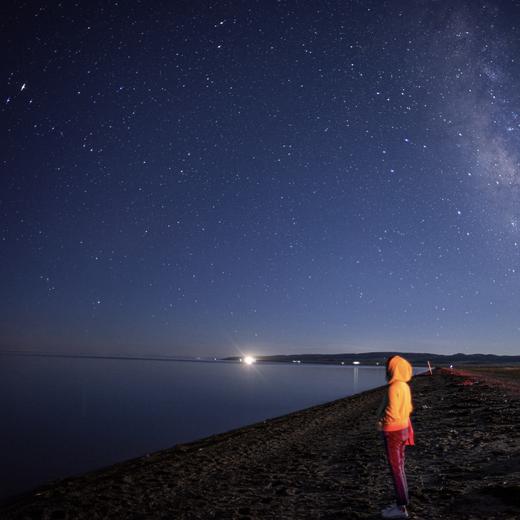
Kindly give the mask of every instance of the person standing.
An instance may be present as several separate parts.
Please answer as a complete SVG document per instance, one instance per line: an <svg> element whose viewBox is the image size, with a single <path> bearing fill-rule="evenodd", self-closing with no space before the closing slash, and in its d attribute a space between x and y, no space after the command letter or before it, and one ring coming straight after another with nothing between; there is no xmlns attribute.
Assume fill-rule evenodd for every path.
<svg viewBox="0 0 520 520"><path fill-rule="evenodd" d="M392 519L409 518L407 508L409 501L407 480L405 470L405 446L414 444L414 434L410 416L413 410L411 392L408 383L412 376L412 367L408 361L400 356L396 355L390 357L386 363L386 376L388 383L387 391L378 412L378 428L382 433L384 441L386 456L388 461L396 495L396 503L382 510L381 514L383 518Z"/></svg>

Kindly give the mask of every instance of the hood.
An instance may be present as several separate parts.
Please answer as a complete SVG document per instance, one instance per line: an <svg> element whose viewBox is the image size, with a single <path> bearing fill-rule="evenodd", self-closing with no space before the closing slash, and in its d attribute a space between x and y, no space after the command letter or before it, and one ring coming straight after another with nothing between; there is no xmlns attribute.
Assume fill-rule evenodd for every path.
<svg viewBox="0 0 520 520"><path fill-rule="evenodd" d="M409 362L400 356L397 355L390 358L387 362L387 371L388 383L390 384L397 381L404 382L409 382L412 376L412 367Z"/></svg>

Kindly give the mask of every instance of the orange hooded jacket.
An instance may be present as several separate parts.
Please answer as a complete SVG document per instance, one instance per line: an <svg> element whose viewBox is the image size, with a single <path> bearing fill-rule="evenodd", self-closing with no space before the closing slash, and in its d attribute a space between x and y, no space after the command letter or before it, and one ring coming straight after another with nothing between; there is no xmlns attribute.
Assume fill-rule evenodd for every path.
<svg viewBox="0 0 520 520"><path fill-rule="evenodd" d="M409 362L399 356L394 356L389 360L387 368L388 378L388 390L381 419L381 427L383 431L394 431L403 429L409 427L410 423L410 415L413 410L410 388L408 384L412 376L412 367Z"/></svg>

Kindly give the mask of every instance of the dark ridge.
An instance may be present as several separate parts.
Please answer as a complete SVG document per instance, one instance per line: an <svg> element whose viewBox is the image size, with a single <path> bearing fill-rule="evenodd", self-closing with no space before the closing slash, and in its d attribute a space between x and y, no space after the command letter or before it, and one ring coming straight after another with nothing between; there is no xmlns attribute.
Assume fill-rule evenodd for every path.
<svg viewBox="0 0 520 520"><path fill-rule="evenodd" d="M503 365L520 364L520 356L511 356L487 354L467 354L459 353L451 355L444 355L428 353L378 352L368 352L364 353L312 354L275 355L255 357L258 362L282 362L289 363L293 362L327 364L351 364L354 362L358 362L363 365L380 365L385 363L386 359L392 355L401 354L413 364L426 366L429 360L432 366L467 365ZM240 360L240 356L226 357L225 360L232 361Z"/></svg>

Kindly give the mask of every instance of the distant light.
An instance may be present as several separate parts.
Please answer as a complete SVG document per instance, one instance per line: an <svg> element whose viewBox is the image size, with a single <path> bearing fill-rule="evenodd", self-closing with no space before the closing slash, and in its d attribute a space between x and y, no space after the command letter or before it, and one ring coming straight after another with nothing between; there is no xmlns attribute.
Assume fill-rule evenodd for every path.
<svg viewBox="0 0 520 520"><path fill-rule="evenodd" d="M341 361L341 365L344 365L345 364L344 361Z"/></svg>
<svg viewBox="0 0 520 520"><path fill-rule="evenodd" d="M256 359L254 357L250 356L246 356L244 359L244 362L249 365L251 365L256 362Z"/></svg>
<svg viewBox="0 0 520 520"><path fill-rule="evenodd" d="M360 365L360 362L358 361L353 361L353 365Z"/></svg>

